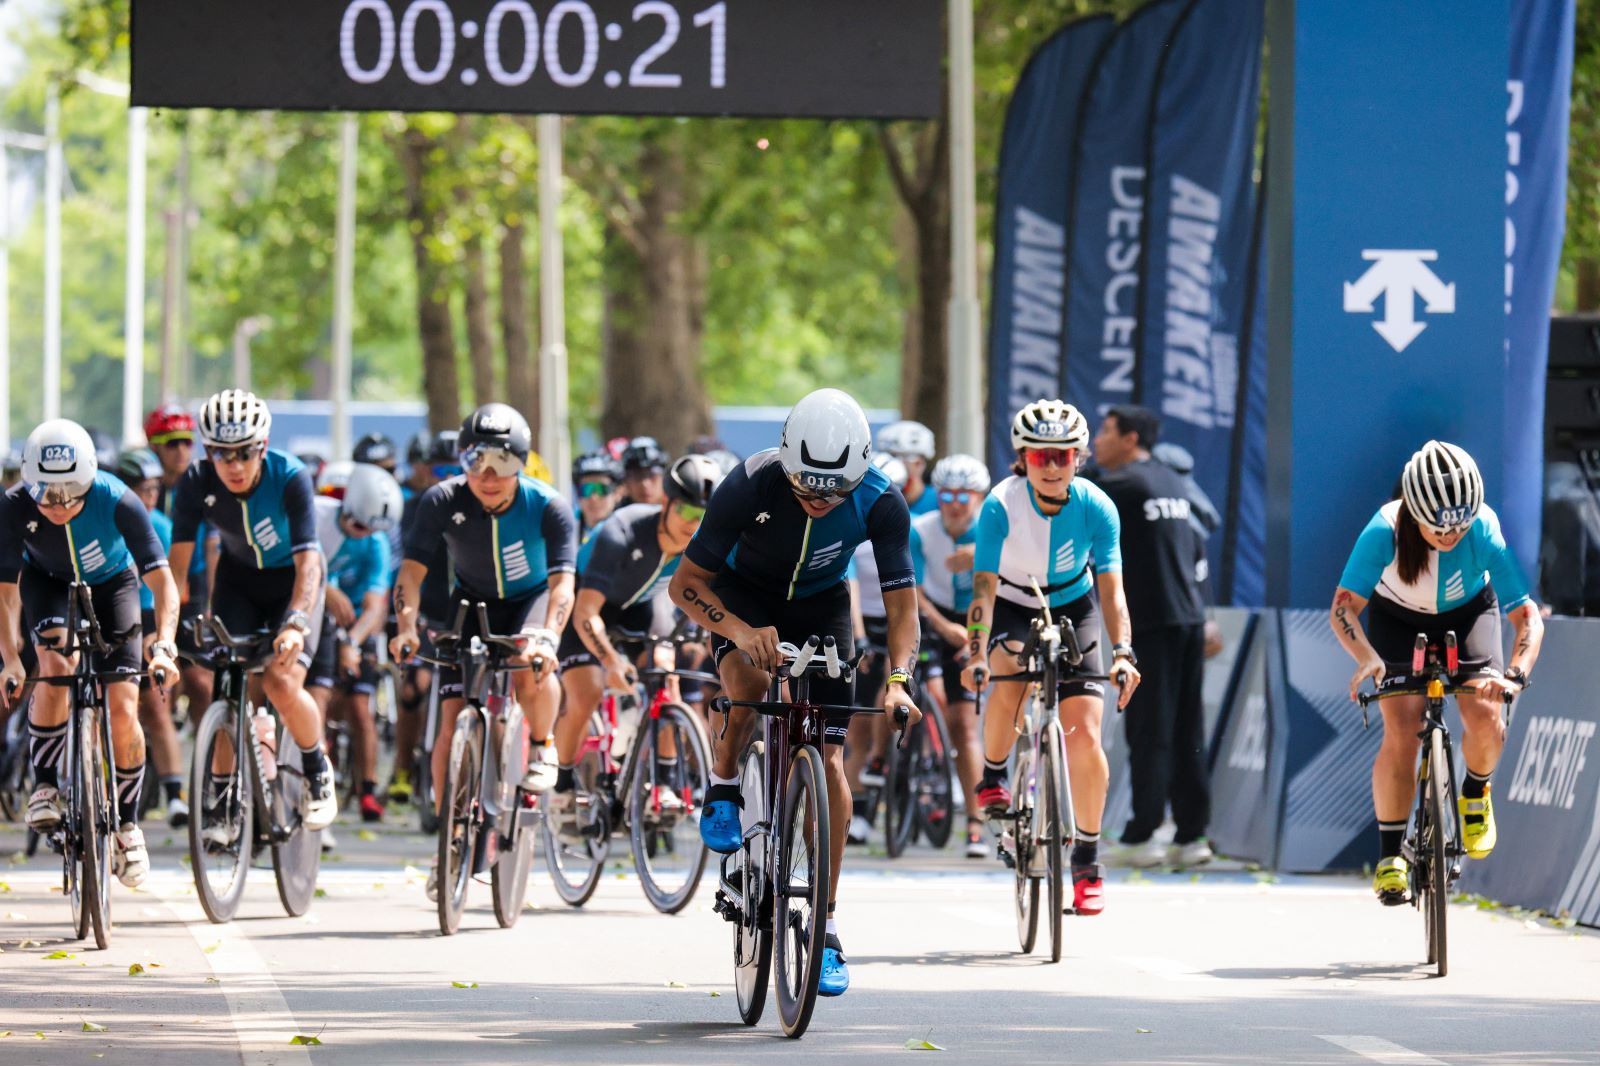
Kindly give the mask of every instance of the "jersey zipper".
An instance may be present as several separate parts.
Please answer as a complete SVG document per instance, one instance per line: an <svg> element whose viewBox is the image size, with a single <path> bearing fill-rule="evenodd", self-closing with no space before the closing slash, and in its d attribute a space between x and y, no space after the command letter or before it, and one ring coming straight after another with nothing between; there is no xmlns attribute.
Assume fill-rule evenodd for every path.
<svg viewBox="0 0 1600 1066"><path fill-rule="evenodd" d="M801 548L786 599L790 601L794 599L795 591L807 558L809 543L809 538L812 527L813 520L808 513Z"/></svg>
<svg viewBox="0 0 1600 1066"><path fill-rule="evenodd" d="M71 561L74 573L74 579L81 582L83 578L75 542L72 531L71 521L64 526L69 548L69 557Z"/></svg>
<svg viewBox="0 0 1600 1066"><path fill-rule="evenodd" d="M655 584L661 573L670 560L678 558L675 556L668 556L664 555L655 570L647 581L642 585L638 591L623 604L621 609L626 609L636 604L641 596L645 595Z"/></svg>
<svg viewBox="0 0 1600 1066"><path fill-rule="evenodd" d="M492 546L498 599L506 599L503 575L503 561L501 556L499 532L499 517L491 514L492 532Z"/></svg>
<svg viewBox="0 0 1600 1066"><path fill-rule="evenodd" d="M264 569L264 559L260 548L256 542L250 518L247 500L240 499L240 503L242 511L245 537L255 556L258 570Z"/></svg>

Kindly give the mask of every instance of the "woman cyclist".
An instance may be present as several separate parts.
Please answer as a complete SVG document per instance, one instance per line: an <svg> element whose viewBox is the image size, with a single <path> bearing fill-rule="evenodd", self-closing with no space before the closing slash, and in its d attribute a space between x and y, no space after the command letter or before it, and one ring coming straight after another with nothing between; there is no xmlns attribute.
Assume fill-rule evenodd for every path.
<svg viewBox="0 0 1600 1066"><path fill-rule="evenodd" d="M1052 618L1069 618L1080 636L1085 674L1102 673L1100 600L1109 604L1105 627L1112 643L1108 674L1120 684L1119 706L1124 706L1141 679L1130 642L1131 628L1121 577L1119 514L1099 487L1075 476L1090 439L1087 423L1078 409L1059 400L1039 400L1024 407L1012 420L1011 441L1018 454L1013 473L988 494L978 518L972 599L967 615L969 658L961 679L968 691L978 690L976 671L986 662L995 673L1012 674L1023 669L1015 656L1040 610L1033 583L1048 599ZM1103 910L1103 881L1098 859L1098 841L1110 774L1100 735L1105 687L1097 680L1073 679L1062 684L1059 717L1066 736L1067 761L1077 830L1070 859L1075 913L1094 916ZM997 683L984 723L984 767L977 798L990 818L1007 816L1011 803L1006 763L1015 739L1014 723L1029 686L1024 682Z"/></svg>
<svg viewBox="0 0 1600 1066"><path fill-rule="evenodd" d="M1519 692L1536 662L1543 634L1542 620L1518 565L1507 548L1494 511L1483 502L1483 481L1474 460L1461 447L1430 440L1404 465L1398 497L1381 507L1359 536L1339 583L1329 616L1333 632L1358 665L1349 688L1353 700L1363 681L1371 678L1380 690L1407 680L1416 634L1425 632L1430 642L1442 643L1447 630L1457 633L1463 660L1487 665L1465 684L1478 694L1457 700L1465 732L1462 745L1466 771L1458 801L1463 823L1463 843L1469 857L1484 858L1493 850L1496 835L1488 783L1505 743L1502 694ZM1387 906L1406 902L1409 867L1400 852L1418 759L1423 696L1406 696L1383 701L1384 737L1373 768L1372 785L1380 838L1380 857L1373 888ZM1517 635L1509 667L1502 672L1501 609L1511 616ZM1365 630L1358 617L1369 606Z"/></svg>

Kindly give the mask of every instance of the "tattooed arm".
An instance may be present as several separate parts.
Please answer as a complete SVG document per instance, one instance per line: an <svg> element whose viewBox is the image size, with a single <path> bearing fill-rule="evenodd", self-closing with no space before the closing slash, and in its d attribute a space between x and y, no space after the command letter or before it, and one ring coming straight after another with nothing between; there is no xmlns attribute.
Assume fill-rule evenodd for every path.
<svg viewBox="0 0 1600 1066"><path fill-rule="evenodd" d="M1329 613L1330 625L1339 642L1358 664L1349 687L1351 699L1355 701L1361 684L1370 677L1375 684L1381 683L1386 673L1384 663L1370 643L1359 621L1359 617L1369 600L1341 586L1337 591Z"/></svg>
<svg viewBox="0 0 1600 1066"><path fill-rule="evenodd" d="M967 660L962 677L963 685L970 691L976 691L981 687L976 680L976 673L979 668L987 670L988 648L998 581L996 572L979 571L974 574L974 585L972 599L967 615L966 651Z"/></svg>
<svg viewBox="0 0 1600 1066"><path fill-rule="evenodd" d="M1520 669L1523 674L1530 674L1539 657L1544 631L1543 619L1536 603L1531 599L1512 609L1509 616L1515 628L1515 639L1507 670Z"/></svg>
<svg viewBox="0 0 1600 1066"><path fill-rule="evenodd" d="M681 608L693 622L728 640L748 656L753 665L768 672L775 671L780 663L777 631L775 627L753 628L731 612L712 588L713 573L684 555L672 580L669 591L673 603Z"/></svg>

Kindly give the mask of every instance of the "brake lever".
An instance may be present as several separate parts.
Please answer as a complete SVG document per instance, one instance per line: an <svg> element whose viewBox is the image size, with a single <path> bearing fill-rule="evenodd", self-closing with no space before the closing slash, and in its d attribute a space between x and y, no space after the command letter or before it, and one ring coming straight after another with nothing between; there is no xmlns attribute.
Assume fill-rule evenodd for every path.
<svg viewBox="0 0 1600 1066"><path fill-rule="evenodd" d="M893 716L900 734L896 746L896 750L903 750L907 739L909 716L909 710L904 707L897 707L894 711Z"/></svg>

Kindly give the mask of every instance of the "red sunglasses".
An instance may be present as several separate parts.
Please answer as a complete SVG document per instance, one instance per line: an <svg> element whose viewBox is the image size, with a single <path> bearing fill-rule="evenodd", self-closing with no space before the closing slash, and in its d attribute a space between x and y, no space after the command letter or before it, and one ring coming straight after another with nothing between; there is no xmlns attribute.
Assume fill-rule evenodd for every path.
<svg viewBox="0 0 1600 1066"><path fill-rule="evenodd" d="M1030 448L1025 451L1026 462L1029 466L1038 467L1053 465L1070 469L1075 465L1077 448Z"/></svg>

